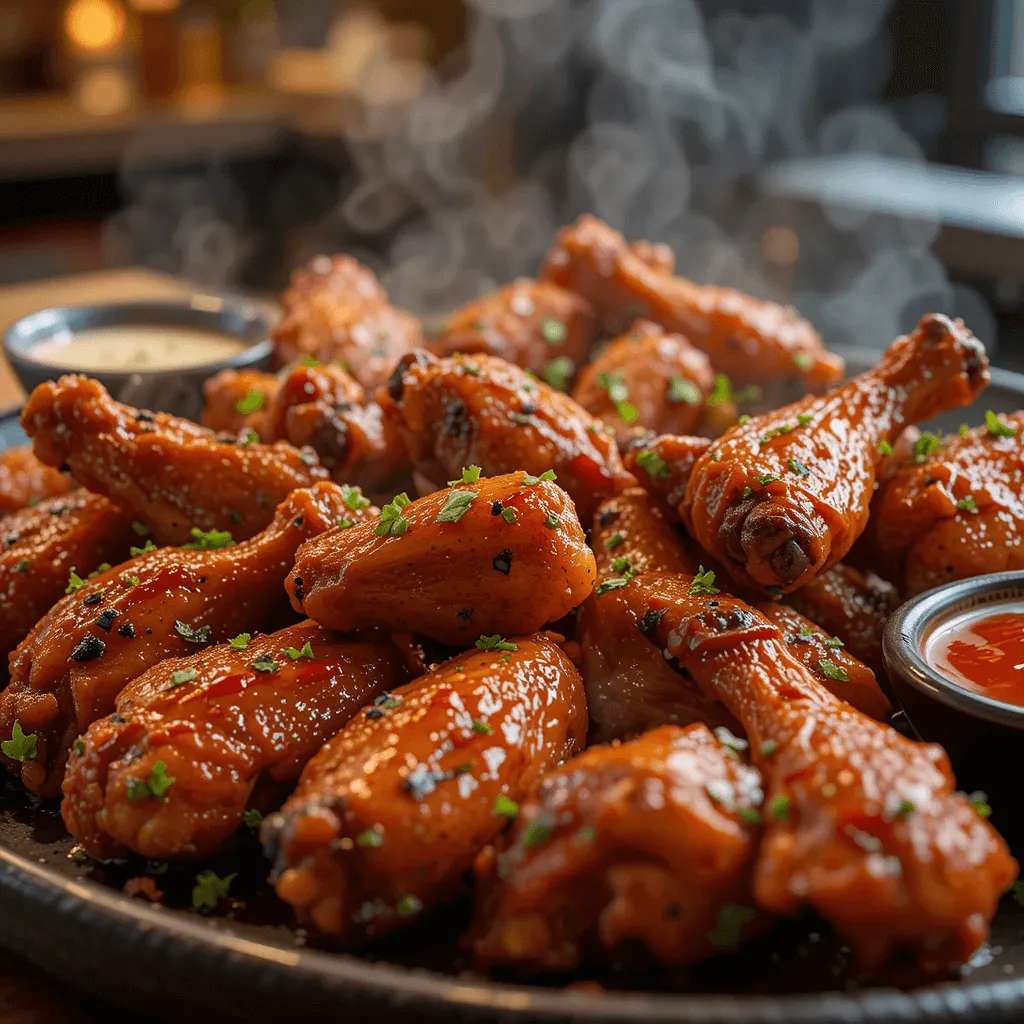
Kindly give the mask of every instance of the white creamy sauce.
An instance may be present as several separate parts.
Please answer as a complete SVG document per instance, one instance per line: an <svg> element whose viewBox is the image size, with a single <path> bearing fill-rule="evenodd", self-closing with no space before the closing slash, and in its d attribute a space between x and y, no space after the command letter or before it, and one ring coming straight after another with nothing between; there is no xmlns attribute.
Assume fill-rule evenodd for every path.
<svg viewBox="0 0 1024 1024"><path fill-rule="evenodd" d="M247 343L224 333L175 325L113 325L57 335L31 348L31 357L40 363L64 369L97 372L139 372L190 368L216 362L236 355L247 347Z"/></svg>

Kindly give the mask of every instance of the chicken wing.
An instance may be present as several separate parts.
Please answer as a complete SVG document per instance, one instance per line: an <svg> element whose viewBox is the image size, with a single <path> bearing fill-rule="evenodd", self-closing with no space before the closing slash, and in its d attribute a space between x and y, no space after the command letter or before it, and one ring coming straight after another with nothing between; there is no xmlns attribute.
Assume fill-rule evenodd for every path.
<svg viewBox="0 0 1024 1024"><path fill-rule="evenodd" d="M130 546L141 542L132 527L131 517L100 496L79 490L64 497L45 499L33 508L27 508L4 517L0 531L0 654L1 660L0 679L6 679L7 657L26 636L35 624L65 592L71 570L78 569L85 575L104 563L118 562L128 555Z"/></svg>
<svg viewBox="0 0 1024 1024"><path fill-rule="evenodd" d="M202 424L216 431L237 434L246 430L255 430L261 440L268 442L279 439L272 435L268 422L268 415L280 387L278 376L260 371L225 369L205 381L203 387L205 405L202 417Z"/></svg>
<svg viewBox="0 0 1024 1024"><path fill-rule="evenodd" d="M594 558L567 494L553 482L520 473L471 480L411 502L403 496L384 508L381 521L334 532L300 548L287 586L296 610L340 632L381 626L389 631L415 633L454 645L468 645L482 635L530 633L562 617L583 601L594 585Z"/></svg>
<svg viewBox="0 0 1024 1024"><path fill-rule="evenodd" d="M472 947L478 968L505 966L533 970L572 970L595 949L607 960L627 944L640 943L658 960L681 966L738 946L756 927L751 888L763 797L758 772L729 753L702 724L683 729L666 725L625 744L591 748L542 778L538 791L523 804L507 841L485 849L475 862L478 885Z"/></svg>
<svg viewBox="0 0 1024 1024"><path fill-rule="evenodd" d="M984 348L960 322L929 313L912 334L895 340L876 367L821 397L812 397L738 425L713 444L692 469L681 512L689 533L740 582L786 592L795 590L842 558L865 527L875 480L875 467L908 422L930 418L942 411L971 403L990 378Z"/></svg>
<svg viewBox="0 0 1024 1024"><path fill-rule="evenodd" d="M668 522L675 523L681 522L680 508L695 464L711 447L711 440L703 437L663 435L638 439L627 449L624 460L626 469L634 475L637 481L656 501Z"/></svg>
<svg viewBox="0 0 1024 1024"><path fill-rule="evenodd" d="M349 255L317 256L307 266L293 273L290 286L282 296L284 315L273 331L276 366L282 367L311 355L324 363L341 361L365 388L373 389L386 382L396 361L407 352L422 345L422 333L418 319L388 304L386 294L372 272Z"/></svg>
<svg viewBox="0 0 1024 1024"><path fill-rule="evenodd" d="M1024 412L1002 417L989 412L986 425L942 441L925 433L909 459L897 465L881 484L871 505L871 520L862 552L875 570L893 581L905 598L952 580L1024 567Z"/></svg>
<svg viewBox="0 0 1024 1024"><path fill-rule="evenodd" d="M791 307L783 307L731 289L695 283L668 273L661 265L652 266L630 249L622 235L595 217L585 216L559 233L540 276L579 293L592 303L608 333L619 334L637 317L648 318L674 333L681 334L708 355L716 369L735 378L765 380L799 376L810 388L820 389L839 380L843 376L844 361L823 348L819 334Z"/></svg>
<svg viewBox="0 0 1024 1024"><path fill-rule="evenodd" d="M1017 876L1017 866L1000 837L963 795L956 795L948 760L939 746L912 742L834 697L794 654L781 629L749 605L723 594L710 595L695 577L640 576L622 591L630 597L639 627L708 693L721 699L744 725L753 759L763 776L766 795L766 830L756 866L754 892L760 906L789 915L808 905L832 924L868 972L878 969L898 949L907 948L925 970L943 972L966 961L985 939L1000 896Z"/></svg>
<svg viewBox="0 0 1024 1024"><path fill-rule="evenodd" d="M199 645L222 642L244 630L255 631L274 621L284 600L282 585L302 541L334 527L339 515L363 520L376 510L348 508L342 488L327 482L294 493L278 507L273 523L260 536L236 545L223 535L208 535L190 548L163 548L149 551L87 580L71 575L67 593L36 625L10 658L11 682L0 695L0 737L12 737L16 724L23 734L35 736L31 756L21 759L1 758L31 791L46 797L58 793L69 746L93 721L113 711L116 697L126 683L165 658L188 655Z"/></svg>
<svg viewBox="0 0 1024 1024"><path fill-rule="evenodd" d="M152 860L204 857L213 853L241 826L246 809L271 810L311 757L365 705L407 679L400 651L387 641L343 639L308 621L268 635L242 634L227 643L161 662L128 684L117 698L116 713L93 723L74 746L64 779L62 813L67 829L92 857L106 859L133 851Z"/></svg>
<svg viewBox="0 0 1024 1024"><path fill-rule="evenodd" d="M287 444L268 445L220 440L211 432L188 421L165 414L144 412L114 401L98 380L72 375L39 385L31 394L22 414L22 425L34 442L35 455L51 466L67 464L80 484L115 501L149 527L159 544L188 543L194 530L229 530L237 540L252 537L272 521L275 507L292 491L328 476L311 450L298 450Z"/></svg>
<svg viewBox="0 0 1024 1024"><path fill-rule="evenodd" d="M418 351L400 361L389 386L384 412L395 419L411 457L423 475L436 483L457 476L463 466L480 465L485 474L496 475L522 469L536 475L553 468L584 521L589 519L600 500L635 482L623 467L612 433L569 398L503 360L488 355L440 359Z"/></svg>
<svg viewBox="0 0 1024 1024"><path fill-rule="evenodd" d="M276 893L295 908L301 922L352 944L403 926L459 890L461 878L479 851L503 828L509 808L522 801L539 777L581 748L586 727L585 699L577 670L552 639L541 634L504 643L502 649L467 652L417 680L392 692L390 700L356 717L307 765L295 794L262 827L264 847L273 864Z"/></svg>
<svg viewBox="0 0 1024 1024"><path fill-rule="evenodd" d="M457 310L448 321L439 337L431 343L430 349L440 356L482 353L493 355L540 375L567 381L586 362L595 337L594 314L588 302L575 293L548 282L520 279Z"/></svg>
<svg viewBox="0 0 1024 1024"><path fill-rule="evenodd" d="M706 355L695 348L680 334L668 333L651 321L637 320L628 332L610 343L581 372L571 396L581 407L604 422L615 432L620 444L637 436L645 430L681 434L700 431L718 434L718 428L708 429L706 402L714 387L715 375ZM735 405L730 401L714 406L719 416L724 414L723 427L735 422Z"/></svg>
<svg viewBox="0 0 1024 1024"><path fill-rule="evenodd" d="M0 453L0 516L34 505L45 498L56 497L65 494L75 486L75 482L67 473L43 464L35 457L30 446L17 446Z"/></svg>

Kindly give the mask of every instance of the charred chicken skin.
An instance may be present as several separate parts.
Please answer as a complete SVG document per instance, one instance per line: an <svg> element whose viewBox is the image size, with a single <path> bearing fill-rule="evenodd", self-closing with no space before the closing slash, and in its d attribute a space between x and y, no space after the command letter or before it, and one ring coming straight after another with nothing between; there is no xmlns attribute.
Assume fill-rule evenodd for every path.
<svg viewBox="0 0 1024 1024"><path fill-rule="evenodd" d="M0 652L4 662L0 677L6 679L7 657L27 635L32 628L63 595L73 569L85 576L103 563L117 563L127 556L132 545L142 543L133 529L131 517L100 496L80 490L62 497L46 499L33 508L27 508L4 517L0 532Z"/></svg>
<svg viewBox="0 0 1024 1024"><path fill-rule="evenodd" d="M607 960L627 943L640 943L660 961L679 966L739 946L756 920L751 891L763 797L758 772L728 753L704 725L694 724L685 729L666 725L622 745L593 747L543 777L537 792L522 806L507 841L488 848L477 858L477 904L472 947L479 968L500 966L531 970L569 970L596 954Z"/></svg>
<svg viewBox="0 0 1024 1024"><path fill-rule="evenodd" d="M229 530L236 540L252 537L274 520L274 508L296 488L306 487L328 475L311 450L298 450L287 444L232 443L191 422L162 413L147 413L114 401L98 381L72 374L36 387L22 412L22 426L33 440L35 453L45 463L55 466L67 464L80 484L113 500L145 524L160 544L189 543L193 530Z"/></svg>
<svg viewBox="0 0 1024 1024"><path fill-rule="evenodd" d="M30 446L18 446L0 453L0 516L37 504L40 500L65 494L75 486L74 481L67 473L43 464L35 457Z"/></svg>
<svg viewBox="0 0 1024 1024"><path fill-rule="evenodd" d="M513 807L523 800L540 776L580 750L586 729L585 699L577 670L552 639L541 634L506 642L503 649L464 653L425 676L392 692L389 700L358 715L306 766L296 792L261 829L265 849L273 862L276 893L294 907L301 923L354 944L403 926L459 890L462 877L484 845L498 835Z"/></svg>
<svg viewBox="0 0 1024 1024"><path fill-rule="evenodd" d="M212 430L233 434L253 429L262 441L267 442L279 439L274 436L267 418L280 388L280 380L276 375L254 370L225 369L205 381L203 387L205 405L202 416L202 424Z"/></svg>
<svg viewBox="0 0 1024 1024"><path fill-rule="evenodd" d="M343 639L308 621L268 635L242 636L191 655L163 661L129 683L117 698L116 713L93 723L73 749L64 780L62 814L69 831L91 856L106 859L132 851L154 860L203 857L215 852L241 825L247 807L266 812L276 806L286 786L297 779L308 760L360 710L382 693L406 681L400 651L387 641Z"/></svg>
<svg viewBox="0 0 1024 1024"><path fill-rule="evenodd" d="M384 508L382 520L337 530L300 548L287 585L294 609L339 632L378 627L401 633L414 633L454 645L468 645L482 635L530 633L568 613L584 599L594 585L594 560L569 496L555 483L520 473L463 482L404 505L401 497Z"/></svg>
<svg viewBox="0 0 1024 1024"><path fill-rule="evenodd" d="M870 527L863 541L870 565L893 581L905 598L954 580L1024 567L1024 412L1002 417L989 414L987 425L940 442L932 435L925 435L909 459L893 466L888 478L882 482L872 503Z"/></svg>
<svg viewBox="0 0 1024 1024"><path fill-rule="evenodd" d="M282 296L284 315L273 331L276 366L281 367L311 356L324 363L341 361L364 387L373 389L386 382L396 361L407 352L422 345L421 328L416 318L390 305L386 295L372 271L348 255L317 256L305 267L293 273L290 286Z"/></svg>
<svg viewBox="0 0 1024 1024"><path fill-rule="evenodd" d="M913 333L895 340L877 366L822 397L811 397L736 426L710 447L693 468L681 510L688 532L711 554L725 565L732 577L745 584L794 591L841 559L866 526L877 464L908 422L927 419L942 411L971 403L989 379L988 364L983 347L961 323L938 315L926 315Z"/></svg>
<svg viewBox="0 0 1024 1024"><path fill-rule="evenodd" d="M798 376L810 387L818 390L837 381L843 376L844 361L824 349L816 330L793 309L757 299L731 289L693 283L646 262L629 247L622 235L595 217L585 216L559 233L542 270L543 278L577 292L591 302L609 333L621 333L636 317L644 317L685 338L707 354L716 369L735 378L766 380Z"/></svg>
<svg viewBox="0 0 1024 1024"><path fill-rule="evenodd" d="M794 653L782 630L753 608L724 594L709 595L695 577L643 576L626 587L640 628L710 695L722 700L744 725L753 759L764 779L766 828L755 872L754 893L762 908L789 915L808 905L827 920L852 948L864 970L874 972L899 949L907 949L925 970L943 972L965 962L985 939L999 898L1017 875L1017 866L1003 841L963 795L957 795L946 755L937 745L914 743L834 697Z"/></svg>
<svg viewBox="0 0 1024 1024"><path fill-rule="evenodd" d="M548 282L521 279L457 310L448 321L439 337L430 344L432 351L441 356L482 353L493 355L543 376L555 359L568 360L568 364L556 363L557 376L569 378L586 361L595 338L594 314L588 302L575 293Z"/></svg>
<svg viewBox="0 0 1024 1024"><path fill-rule="evenodd" d="M587 521L600 501L634 483L632 477L625 471L612 433L565 395L530 376L520 368L495 357L484 355L439 359L424 352L411 353L398 365L389 385L385 412L394 418L408 450L421 473L435 483L458 476L463 466L479 465L487 475L497 475L521 469L537 476L552 468L583 519Z"/></svg>
<svg viewBox="0 0 1024 1024"><path fill-rule="evenodd" d="M296 491L279 506L273 523L255 539L214 549L164 548L149 551L87 580L72 578L68 593L40 620L10 658L10 683L0 695L0 737L11 738L15 729L36 737L31 756L20 760L4 756L3 761L31 791L45 797L58 794L69 746L92 722L113 712L117 695L128 682L166 658L186 656L206 644L223 642L245 630L259 630L274 620L284 600L282 585L302 541L333 527L339 516L366 518L373 510L347 508L342 490L332 483L321 483L310 489Z"/></svg>

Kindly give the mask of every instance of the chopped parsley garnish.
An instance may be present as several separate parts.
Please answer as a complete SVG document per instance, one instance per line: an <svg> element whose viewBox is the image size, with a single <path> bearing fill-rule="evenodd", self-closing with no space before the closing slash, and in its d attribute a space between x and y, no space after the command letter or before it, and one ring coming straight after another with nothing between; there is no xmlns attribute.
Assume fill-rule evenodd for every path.
<svg viewBox="0 0 1024 1024"><path fill-rule="evenodd" d="M482 471L481 467L473 465L462 469L460 479L447 481L449 486L455 486L460 483L471 483L479 481Z"/></svg>
<svg viewBox="0 0 1024 1024"><path fill-rule="evenodd" d="M769 739L762 742L759 749L760 755L764 757L769 757L773 755L779 747L777 741Z"/></svg>
<svg viewBox="0 0 1024 1024"><path fill-rule="evenodd" d="M552 826L538 821L533 821L525 829L522 835L522 844L525 849L532 849L543 845L550 839L553 834L554 830Z"/></svg>
<svg viewBox="0 0 1024 1024"><path fill-rule="evenodd" d="M692 381L674 375L669 378L668 385L668 400L674 404L683 403L693 405L699 404L701 400L701 391Z"/></svg>
<svg viewBox="0 0 1024 1024"><path fill-rule="evenodd" d="M75 568L71 568L69 575L69 580L65 590L65 594L69 594L81 588L85 585L85 581L78 575Z"/></svg>
<svg viewBox="0 0 1024 1024"><path fill-rule="evenodd" d="M522 481L523 485L528 486L535 485L540 482L551 482L556 481L557 477L553 469L548 469L538 476L534 476L528 473L524 473Z"/></svg>
<svg viewBox="0 0 1024 1024"><path fill-rule="evenodd" d="M627 424L635 422L639 415L637 408L629 400L629 392L621 373L617 372L601 372L597 378L597 382L600 387L606 390L620 417Z"/></svg>
<svg viewBox="0 0 1024 1024"><path fill-rule="evenodd" d="M636 463L648 473L653 479L666 478L671 474L666 463L657 453L652 450L646 450L639 453L636 458Z"/></svg>
<svg viewBox="0 0 1024 1024"><path fill-rule="evenodd" d="M493 728L486 722L480 719L473 719L471 728L474 733L485 735L491 735L493 732Z"/></svg>
<svg viewBox="0 0 1024 1024"><path fill-rule="evenodd" d="M776 476L768 474L758 475L753 478L756 483L762 486L767 486L772 483L778 482L780 478Z"/></svg>
<svg viewBox="0 0 1024 1024"><path fill-rule="evenodd" d="M156 550L156 546L152 540L148 539L143 547L131 546L130 549L130 555L133 557L139 557L152 551Z"/></svg>
<svg viewBox="0 0 1024 1024"><path fill-rule="evenodd" d="M915 812L916 810L916 804L912 801L904 798L901 799L897 808L897 813L901 816L906 816Z"/></svg>
<svg viewBox="0 0 1024 1024"><path fill-rule="evenodd" d="M382 832L372 828L368 828L358 834L355 838L356 845L365 848L378 848L383 845L384 839Z"/></svg>
<svg viewBox="0 0 1024 1024"><path fill-rule="evenodd" d="M623 573L627 571L630 567L630 560L626 557L619 557L612 560L611 567L614 572Z"/></svg>
<svg viewBox="0 0 1024 1024"><path fill-rule="evenodd" d="M594 592L597 596L601 596L606 593L626 586L633 577L638 574L632 571L627 571L624 575L607 579L601 582L597 587Z"/></svg>
<svg viewBox="0 0 1024 1024"><path fill-rule="evenodd" d="M787 459L787 467L789 471L800 477L805 477L810 474L810 470L804 465L794 458L791 457Z"/></svg>
<svg viewBox="0 0 1024 1024"><path fill-rule="evenodd" d="M519 811L519 804L504 794L498 794L495 801L492 813L497 816L502 816L508 818L512 818L516 817Z"/></svg>
<svg viewBox="0 0 1024 1024"><path fill-rule="evenodd" d="M797 418L798 424L800 426L806 426L812 423L814 419L813 414L806 413L804 414L799 414Z"/></svg>
<svg viewBox="0 0 1024 1024"><path fill-rule="evenodd" d="M315 659L314 652L310 641L306 641L301 649L293 647L288 647L284 648L284 653L293 661L305 658L311 661Z"/></svg>
<svg viewBox="0 0 1024 1024"><path fill-rule="evenodd" d="M516 522L517 518L517 513L514 507L504 507L500 513L505 522L512 523Z"/></svg>
<svg viewBox="0 0 1024 1024"><path fill-rule="evenodd" d="M476 492L465 490L455 489L450 492L442 509L435 520L438 523L454 523L459 522L476 498Z"/></svg>
<svg viewBox="0 0 1024 1024"><path fill-rule="evenodd" d="M194 680L197 674L196 669L192 668L174 671L171 676L171 680L167 688L172 689L185 684Z"/></svg>
<svg viewBox="0 0 1024 1024"><path fill-rule="evenodd" d="M713 570L705 570L701 564L690 585L689 593L692 595L703 594L715 595L719 593L720 589L714 586L716 575Z"/></svg>
<svg viewBox="0 0 1024 1024"><path fill-rule="evenodd" d="M958 431L959 436L962 437L966 436L969 432L969 427L967 423L962 423L959 428Z"/></svg>
<svg viewBox="0 0 1024 1024"><path fill-rule="evenodd" d="M345 484L340 487L343 500L347 508L353 511L359 511L369 507L371 505L371 501L363 495L360 488Z"/></svg>
<svg viewBox="0 0 1024 1024"><path fill-rule="evenodd" d="M718 913L714 928L707 935L708 939L717 949L727 951L737 949L740 943L742 929L756 919L757 911L751 906L730 903L722 906Z"/></svg>
<svg viewBox="0 0 1024 1024"><path fill-rule="evenodd" d="M482 635L476 640L475 645L478 649L485 650L514 651L518 650L517 644L504 640L498 633L490 636Z"/></svg>
<svg viewBox="0 0 1024 1024"><path fill-rule="evenodd" d="M549 344L556 345L562 343L566 337L566 327L561 321L551 318L545 318L539 322L539 331L542 336Z"/></svg>
<svg viewBox="0 0 1024 1024"><path fill-rule="evenodd" d="M559 356L548 363L544 369L543 374L546 383L554 389L564 392L568 391L570 381L575 371L575 364L568 356Z"/></svg>
<svg viewBox="0 0 1024 1024"><path fill-rule="evenodd" d="M143 523L135 519L131 524L132 529L138 536L143 537L148 536L150 532L149 528Z"/></svg>
<svg viewBox="0 0 1024 1024"><path fill-rule="evenodd" d="M762 816L759 810L755 808L740 808L737 812L738 816L744 821L750 824L756 825L761 823Z"/></svg>
<svg viewBox="0 0 1024 1024"><path fill-rule="evenodd" d="M247 632L243 632L232 638L228 642L231 648L235 650L243 650L247 648L252 635Z"/></svg>
<svg viewBox="0 0 1024 1024"><path fill-rule="evenodd" d="M269 655L265 655L251 663L251 667L258 672L268 674L273 674L280 671L280 665L273 660Z"/></svg>
<svg viewBox="0 0 1024 1024"><path fill-rule="evenodd" d="M975 812L981 817L985 819L989 818L992 814L992 810L991 806L988 802L987 795L981 791L977 791L970 794L968 799Z"/></svg>
<svg viewBox="0 0 1024 1024"><path fill-rule="evenodd" d="M848 682L848 674L846 670L829 659L822 659L818 661L818 668L826 678L841 682Z"/></svg>
<svg viewBox="0 0 1024 1024"><path fill-rule="evenodd" d="M770 814L773 820L780 821L786 820L789 815L791 807L791 802L790 797L786 794L780 792L772 801L769 808Z"/></svg>
<svg viewBox="0 0 1024 1024"><path fill-rule="evenodd" d="M753 493L753 489L749 486L745 486L742 493L742 498L745 499L749 498Z"/></svg>
<svg viewBox="0 0 1024 1024"><path fill-rule="evenodd" d="M192 891L192 905L195 910L215 911L221 900L228 896L232 882L236 877L238 873L232 873L221 879L213 870L204 870L197 875L196 884Z"/></svg>
<svg viewBox="0 0 1024 1024"><path fill-rule="evenodd" d="M183 545L183 548L198 550L214 550L233 545L234 541L232 532L215 529L204 531L197 527L193 527L190 532L194 542Z"/></svg>
<svg viewBox="0 0 1024 1024"><path fill-rule="evenodd" d="M985 423L989 436L999 438L1011 437L1016 435L1017 431L1016 427L1004 422L991 410L987 410L985 414Z"/></svg>
<svg viewBox="0 0 1024 1024"><path fill-rule="evenodd" d="M747 741L736 736L726 727L721 726L714 729L714 734L721 744L728 749L739 753L745 751L749 745Z"/></svg>
<svg viewBox="0 0 1024 1024"><path fill-rule="evenodd" d="M729 377L724 374L716 374L712 389L705 401L708 406L714 407L733 400L732 389L732 385Z"/></svg>
<svg viewBox="0 0 1024 1024"><path fill-rule="evenodd" d="M833 637L825 639L824 644L826 647L833 648L842 648L845 646L843 641L837 637Z"/></svg>
<svg viewBox="0 0 1024 1024"><path fill-rule="evenodd" d="M546 517L544 525L549 529L558 530L560 527L560 521L557 517L550 513L548 513Z"/></svg>
<svg viewBox="0 0 1024 1024"><path fill-rule="evenodd" d="M529 425L530 421L529 415L521 412L511 413L510 418L513 422L520 426L524 426Z"/></svg>
<svg viewBox="0 0 1024 1024"><path fill-rule="evenodd" d="M236 402L235 408L237 413L241 415L249 415L258 411L263 407L265 400L265 395L261 390L253 388L248 390L246 394Z"/></svg>
<svg viewBox="0 0 1024 1024"><path fill-rule="evenodd" d="M624 542L625 538L623 534L618 531L606 540L605 545L608 550L613 550L619 546Z"/></svg>
<svg viewBox="0 0 1024 1024"><path fill-rule="evenodd" d="M759 440L759 445L763 447L772 441L776 437L787 434L793 431L794 427L789 424L782 424L767 431Z"/></svg>
<svg viewBox="0 0 1024 1024"><path fill-rule="evenodd" d="M412 503L407 493L403 492L395 496L391 503L386 504L381 511L381 519L373 531L376 536L388 536L397 537L405 533L409 526L409 521L401 514L403 509Z"/></svg>
<svg viewBox="0 0 1024 1024"><path fill-rule="evenodd" d="M802 371L806 372L810 370L813 365L813 359L809 353L803 352L798 352L793 355L793 362L796 367Z"/></svg>
<svg viewBox="0 0 1024 1024"><path fill-rule="evenodd" d="M16 569L17 573L26 573L30 565L29 559L25 558L20 558L17 564Z"/></svg>
<svg viewBox="0 0 1024 1024"><path fill-rule="evenodd" d="M978 510L975 498L971 495L967 495L957 501L957 509L977 514Z"/></svg>
<svg viewBox="0 0 1024 1024"><path fill-rule="evenodd" d="M252 444L258 444L260 441L260 436L256 430L252 428L246 428L240 432L239 439L239 443L240 447L247 447Z"/></svg>
<svg viewBox="0 0 1024 1024"><path fill-rule="evenodd" d="M355 524L353 520L343 517L338 517L336 520L336 526L343 529L353 528Z"/></svg>
<svg viewBox="0 0 1024 1024"><path fill-rule="evenodd" d="M924 432L913 444L911 461L916 464L923 464L927 461L929 457L937 452L941 446L941 441L940 437L929 432Z"/></svg>
<svg viewBox="0 0 1024 1024"><path fill-rule="evenodd" d="M166 762L161 760L154 763L147 779L129 779L126 788L126 794L129 801L136 801L152 797L158 799L164 799L166 793L175 782L175 778L166 774L167 768Z"/></svg>
<svg viewBox="0 0 1024 1024"><path fill-rule="evenodd" d="M16 720L13 726L11 739L0 742L0 751L8 758L21 762L34 759L38 752L38 736L34 733L26 735L23 731L20 722Z"/></svg>
<svg viewBox="0 0 1024 1024"><path fill-rule="evenodd" d="M257 809L251 808L245 811L243 817L244 824L249 828L253 830L259 829L265 816Z"/></svg>
<svg viewBox="0 0 1024 1024"><path fill-rule="evenodd" d="M175 631L185 640L192 643L205 643L209 641L211 634L211 628L208 624L195 628L177 619L174 624Z"/></svg>
<svg viewBox="0 0 1024 1024"><path fill-rule="evenodd" d="M744 426L749 423L752 418L749 414L742 414L737 421L738 426Z"/></svg>
<svg viewBox="0 0 1024 1024"><path fill-rule="evenodd" d="M413 894L406 894L401 897L396 906L396 911L400 917L407 917L415 915L422 911L423 907L423 903L418 897Z"/></svg>
<svg viewBox="0 0 1024 1024"><path fill-rule="evenodd" d="M112 568L111 564L107 562L103 562L87 575L89 579L91 579L111 569Z"/></svg>
<svg viewBox="0 0 1024 1024"><path fill-rule="evenodd" d="M881 455L886 456L891 456L894 454L894 450L892 446L888 441L883 439L878 444L878 450Z"/></svg>

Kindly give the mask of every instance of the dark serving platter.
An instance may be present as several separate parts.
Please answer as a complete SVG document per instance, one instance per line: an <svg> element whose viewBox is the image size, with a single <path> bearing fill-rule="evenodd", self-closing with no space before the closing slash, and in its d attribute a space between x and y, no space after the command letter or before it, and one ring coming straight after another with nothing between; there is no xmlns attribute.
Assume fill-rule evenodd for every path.
<svg viewBox="0 0 1024 1024"><path fill-rule="evenodd" d="M468 919L468 900L429 916L413 928L353 957L298 930L266 882L266 866L254 837L240 836L236 847L216 860L168 868L140 861L106 866L77 859L54 802L39 802L11 780L0 782L0 944L75 986L153 1016L195 1020L377 1022L381 1020L547 1022L685 1022L691 1024L853 1024L882 1021L1017 1024L1024 1018L1024 908L1009 896L1003 900L989 942L955 978L928 984L901 969L869 986L858 983L847 952L821 923L808 919L783 923L740 952L688 971L646 972L627 962L602 975L554 979L546 986L483 979L472 974L457 940ZM1024 376L996 371L977 409L948 416L937 425L952 430L963 420L978 423L985 408L1003 412L1024 408ZM229 898L208 918L189 908L196 873L209 867L222 876L237 871ZM122 895L125 882L146 875L165 893L164 906ZM854 373L873 364L875 353L849 349L842 352ZM0 421L0 449L23 441L13 420Z"/></svg>

